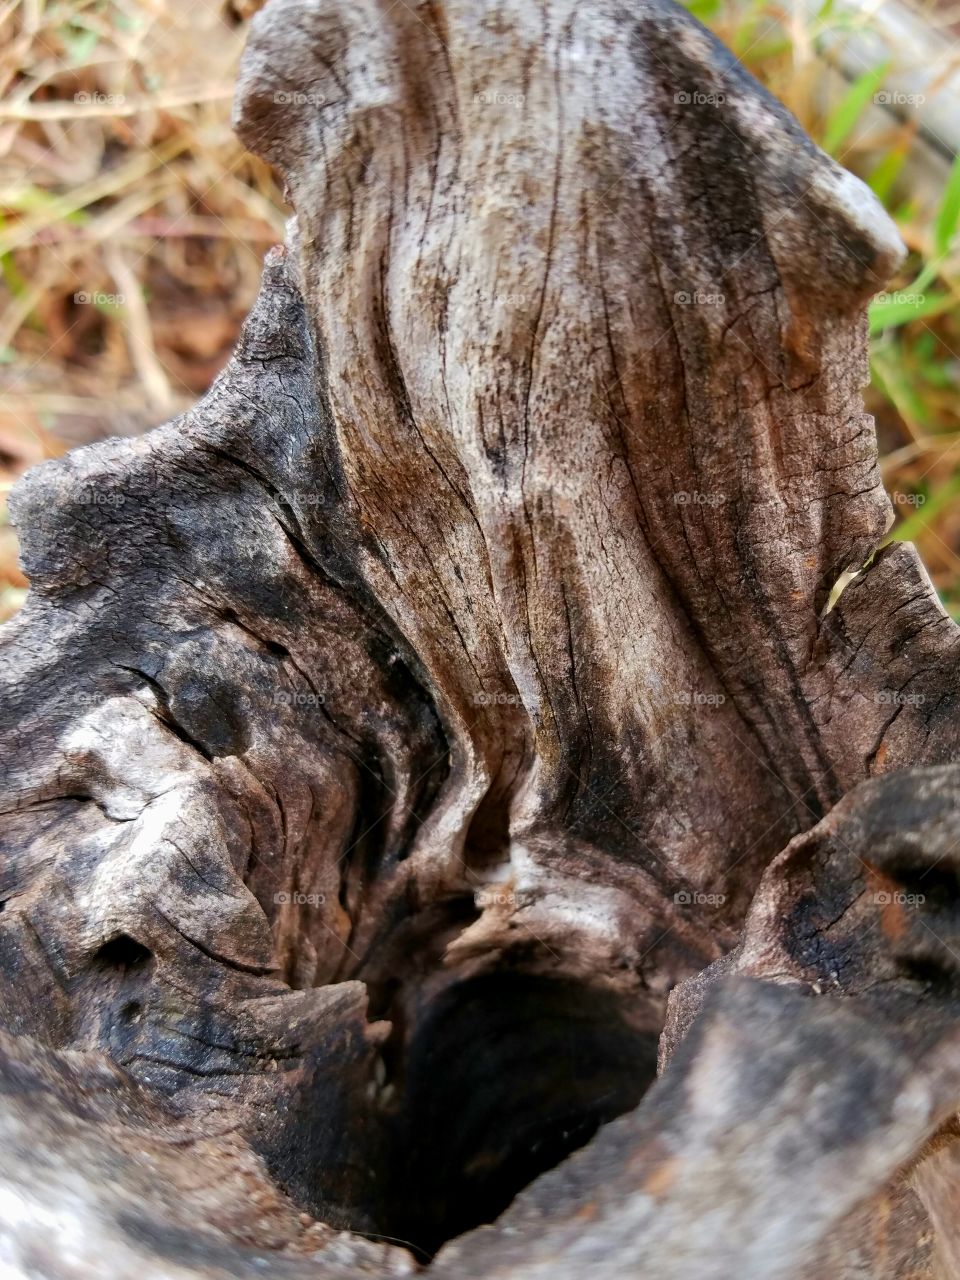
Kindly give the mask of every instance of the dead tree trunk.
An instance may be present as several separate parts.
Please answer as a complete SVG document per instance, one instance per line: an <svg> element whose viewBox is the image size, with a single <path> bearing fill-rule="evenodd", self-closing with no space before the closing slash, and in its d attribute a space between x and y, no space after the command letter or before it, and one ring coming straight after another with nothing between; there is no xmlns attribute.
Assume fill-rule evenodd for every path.
<svg viewBox="0 0 960 1280"><path fill-rule="evenodd" d="M233 361L195 411L140 440L98 444L30 472L15 494L30 599L3 634L0 1251L10 1276L155 1280L263 1276L287 1280L406 1274L432 1255L437 1280L960 1276L960 1149L952 1142L960 1099L958 638L911 547L876 550L892 517L860 391L866 377L864 305L899 262L899 238L868 192L826 157L703 29L672 2L274 0L255 22L235 112L242 137L283 172L296 215L287 249L274 252ZM861 572L830 610L831 589L848 570Z"/></svg>

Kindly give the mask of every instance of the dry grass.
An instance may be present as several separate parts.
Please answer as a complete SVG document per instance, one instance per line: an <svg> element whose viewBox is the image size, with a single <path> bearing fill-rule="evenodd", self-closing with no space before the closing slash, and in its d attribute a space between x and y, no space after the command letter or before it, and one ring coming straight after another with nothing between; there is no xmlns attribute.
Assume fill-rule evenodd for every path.
<svg viewBox="0 0 960 1280"><path fill-rule="evenodd" d="M283 235L282 199L270 172L243 151L228 125L232 85L250 11L210 0L0 0L0 262L4 274L0 290L0 484L5 490L25 466L102 435L137 433L195 401L225 360L256 291L263 252ZM0 526L0 618L18 606L25 584L17 569L13 530Z"/></svg>
<svg viewBox="0 0 960 1280"><path fill-rule="evenodd" d="M0 266L0 620L18 608L25 584L16 567L16 536L4 523L2 494L25 466L102 435L140 432L193 402L224 362L257 287L263 251L283 235L282 197L269 171L243 152L228 126L232 84L249 17L263 0L0 0ZM856 120L833 149L838 158L872 183L896 217L912 253L901 287L933 263L928 288L945 294L946 306L877 333L870 406L877 417L888 489L906 500L898 503L899 531L916 539L947 603L960 610L960 505L950 499L960 490L960 266L955 249L940 254L935 243L940 192L905 190L902 167L917 143L910 125L864 130ZM818 51L824 34L838 23L830 0L816 19L800 20L797 5L767 0L687 0L822 142L837 131L843 108L843 85L828 89ZM960 9L931 19L945 24L944 69L954 55Z"/></svg>

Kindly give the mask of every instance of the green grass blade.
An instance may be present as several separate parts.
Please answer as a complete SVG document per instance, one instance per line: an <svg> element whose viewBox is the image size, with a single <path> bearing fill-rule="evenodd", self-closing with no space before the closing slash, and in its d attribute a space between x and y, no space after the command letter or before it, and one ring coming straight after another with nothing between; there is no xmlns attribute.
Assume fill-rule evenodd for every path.
<svg viewBox="0 0 960 1280"><path fill-rule="evenodd" d="M722 10L722 0L683 0L684 7L701 22L708 24L719 16Z"/></svg>
<svg viewBox="0 0 960 1280"><path fill-rule="evenodd" d="M931 426L930 415L910 376L903 368L896 355L888 350L884 352L875 351L870 362L872 383L896 410L914 435L921 434Z"/></svg>
<svg viewBox="0 0 960 1280"><path fill-rule="evenodd" d="M950 294L939 292L925 293L911 289L898 292L874 301L869 308L869 334L874 335L887 328L896 327L917 319L929 317L940 314L956 305L956 299Z"/></svg>
<svg viewBox="0 0 960 1280"><path fill-rule="evenodd" d="M888 60L859 76L844 95L828 119L822 143L823 149L834 155L855 126L886 76L891 64Z"/></svg>
<svg viewBox="0 0 960 1280"><path fill-rule="evenodd" d="M891 193L906 160L907 152L906 148L899 148L884 155L870 174L868 182L875 195L884 203L888 205Z"/></svg>
<svg viewBox="0 0 960 1280"><path fill-rule="evenodd" d="M960 216L960 156L956 156L954 160L937 216L934 228L934 242L937 255L942 257L949 253Z"/></svg>
<svg viewBox="0 0 960 1280"><path fill-rule="evenodd" d="M940 292L924 293L912 288L902 290L870 303L870 334L881 333L883 329L895 329L897 325L908 324L910 320L922 320L929 316L937 316L957 305L954 294Z"/></svg>
<svg viewBox="0 0 960 1280"><path fill-rule="evenodd" d="M947 481L931 494L927 501L901 523L892 530L887 541L912 541L927 528L934 518L952 502L960 492L960 470L957 470Z"/></svg>

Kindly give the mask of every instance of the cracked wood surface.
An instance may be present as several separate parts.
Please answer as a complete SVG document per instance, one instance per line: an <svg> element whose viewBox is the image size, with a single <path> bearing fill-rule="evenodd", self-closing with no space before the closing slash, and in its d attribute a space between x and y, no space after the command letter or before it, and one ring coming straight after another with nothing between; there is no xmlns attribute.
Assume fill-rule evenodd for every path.
<svg viewBox="0 0 960 1280"><path fill-rule="evenodd" d="M860 389L866 378L865 304L900 262L898 236L868 191L826 157L694 20L672 3L398 4L273 0L254 22L235 106L240 136L282 172L296 215L228 367L194 411L139 440L97 444L29 472L12 503L32 592L2 635L0 941L0 1121L16 1156L2 1176L0 1228L23 1276L192 1277L404 1275L435 1250L438 1277L757 1277L957 1275L951 1118L960 1107L951 913L956 900L958 636L912 547L877 549L892 518ZM846 570L861 570L832 609L830 591ZM47 1238L52 1203L70 1227Z"/></svg>

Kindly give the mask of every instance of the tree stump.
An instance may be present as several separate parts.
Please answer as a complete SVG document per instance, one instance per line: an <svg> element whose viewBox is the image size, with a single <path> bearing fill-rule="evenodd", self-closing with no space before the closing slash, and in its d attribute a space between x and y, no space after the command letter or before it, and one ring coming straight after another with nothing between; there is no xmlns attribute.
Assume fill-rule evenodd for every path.
<svg viewBox="0 0 960 1280"><path fill-rule="evenodd" d="M860 392L867 376L865 306L901 260L899 237L868 191L829 159L698 23L672 2L274 0L255 19L235 105L240 136L283 173L295 212L287 246L268 255L260 295L229 366L194 411L143 438L93 445L28 473L13 502L31 595L2 638L3 847L0 1250L9 1277L324 1280L430 1271L438 1280L888 1278L960 1276L960 1027L960 814L958 637L911 546L879 547L892 518Z"/></svg>

